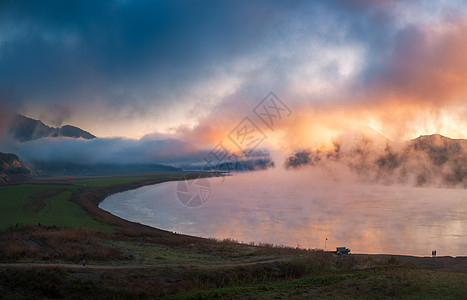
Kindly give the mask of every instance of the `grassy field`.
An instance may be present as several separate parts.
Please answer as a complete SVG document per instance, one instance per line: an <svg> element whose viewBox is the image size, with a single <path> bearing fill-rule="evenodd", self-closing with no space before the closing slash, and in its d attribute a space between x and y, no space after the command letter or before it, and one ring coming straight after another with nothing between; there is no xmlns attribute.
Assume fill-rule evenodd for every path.
<svg viewBox="0 0 467 300"><path fill-rule="evenodd" d="M33 224L52 225L68 227L96 229L108 231L112 229L109 225L97 222L93 219L78 205L69 201L71 194L76 190L77 186L33 185L13 185L0 187L0 228L4 229L19 224ZM59 193L50 197L45 196L41 199L33 198L34 196L51 190L58 190Z"/></svg>
<svg viewBox="0 0 467 300"><path fill-rule="evenodd" d="M95 221L84 209L77 204L70 201L71 194L85 188L100 188L112 186L120 186L138 182L144 182L153 180L159 176L120 176L100 178L70 179L66 179L60 178L60 180L48 179L40 179L35 182L14 185L0 186L0 229L3 229L21 224L33 224L52 225L68 227L92 229L108 231L112 230L112 226L104 223ZM168 174L163 176L163 180L174 180L180 178L181 174Z"/></svg>
<svg viewBox="0 0 467 300"><path fill-rule="evenodd" d="M464 299L467 294L467 257L446 257L428 258L387 255L337 255L317 250L300 249L266 244L242 244L230 239L222 240L206 239L176 234L123 220L98 208L98 203L110 194L147 185L180 178L180 174L162 174L149 176L134 176L103 178L80 178L39 179L27 184L0 186L0 288L0 299L60 298L83 299L152 299L156 298L179 299L423 299ZM85 270L80 264L84 258L88 264ZM184 175L195 178L197 174Z"/></svg>
<svg viewBox="0 0 467 300"><path fill-rule="evenodd" d="M98 178L86 179L79 179L70 181L74 184L74 185L82 187L104 187L116 185L121 184L126 184L131 183L137 181L141 181L153 178L154 177L148 176L127 177L121 176L123 177ZM180 177L180 175L174 175L174 177Z"/></svg>
<svg viewBox="0 0 467 300"><path fill-rule="evenodd" d="M342 274L322 275L299 279L247 286L210 289L180 294L166 297L166 299L289 299L421 299L464 299L467 294L466 274L457 274L446 272L423 270L414 270L398 267L390 267L376 271Z"/></svg>
<svg viewBox="0 0 467 300"><path fill-rule="evenodd" d="M0 186L0 228L4 229L13 226L20 224L33 224L52 225L68 227L95 229L108 231L113 229L109 225L95 221L78 205L69 201L71 194L76 191L79 186L75 185L52 185L43 184L39 185L29 184L19 184L21 185ZM47 192L55 189L58 193L53 195L47 196ZM42 194L44 197L34 197Z"/></svg>
<svg viewBox="0 0 467 300"><path fill-rule="evenodd" d="M29 267L19 268L5 267L0 269L0 295L1 299L60 298L85 299L215 299L464 299L467 292L467 272L453 272L441 269L427 269L422 266L400 264L395 258L391 261L384 260L375 262L372 268L360 269L364 261L353 260L349 257L339 259L329 254L324 258L325 264L315 262L324 260L321 253L309 253L307 257L303 253L294 259L273 263L269 262L250 264L227 265L220 263L216 266L175 264L158 267L140 269L131 267L124 269L86 269L59 267L55 266L36 268ZM342 259L349 260L348 265L336 267L336 261ZM169 251L178 251L174 248Z"/></svg>

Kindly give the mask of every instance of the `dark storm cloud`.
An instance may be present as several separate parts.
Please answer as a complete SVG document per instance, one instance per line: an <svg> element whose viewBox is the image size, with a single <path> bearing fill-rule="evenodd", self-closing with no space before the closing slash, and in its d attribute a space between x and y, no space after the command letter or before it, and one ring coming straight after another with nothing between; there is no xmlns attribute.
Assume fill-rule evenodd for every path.
<svg viewBox="0 0 467 300"><path fill-rule="evenodd" d="M175 100L181 101L191 88L208 78L215 78L219 69L230 69L229 73L235 73L232 65L235 60L264 53L270 57L264 72L274 72L284 89L287 81L279 80L293 71L294 64L301 63L300 57L291 57L285 60L274 50L291 51L286 45L295 38L303 39L313 35L326 36L326 44L346 43L350 40L362 40L379 47L383 45L383 37L387 38L385 21L388 17L383 10L370 6L349 4L345 1L326 1L309 3L305 1L280 2L258 1L35 1L3 1L0 7L0 80L21 95L25 102L32 101L38 103L77 102L92 103L97 100L113 106L122 106L129 102L136 106L144 107L148 102L165 103ZM262 83L257 81L258 85L276 86L274 82Z"/></svg>
<svg viewBox="0 0 467 300"><path fill-rule="evenodd" d="M2 34L0 49L0 82L5 82L28 98L38 101L69 101L79 99L83 101L106 98L117 103L127 101L126 95L119 99L118 95L138 91L135 100L155 99L161 101L170 94L175 94L205 76L209 70L204 66L219 63L244 51L250 51L270 17L266 11L260 20L255 19L254 8L247 10L244 4L239 5L229 2L221 2L103 1L30 1L22 2L2 2L0 10Z"/></svg>

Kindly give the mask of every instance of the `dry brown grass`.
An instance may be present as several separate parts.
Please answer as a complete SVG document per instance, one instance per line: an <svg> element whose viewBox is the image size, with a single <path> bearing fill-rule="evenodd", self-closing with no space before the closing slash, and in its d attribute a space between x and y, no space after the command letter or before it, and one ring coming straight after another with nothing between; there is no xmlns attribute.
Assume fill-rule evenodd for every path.
<svg viewBox="0 0 467 300"><path fill-rule="evenodd" d="M129 257L123 254L120 249L103 245L101 241L113 237L105 233L79 229L36 226L29 225L0 232L0 260L5 261L15 261L23 259L58 260L62 260L76 262L84 258L92 260L103 260L128 259Z"/></svg>
<svg viewBox="0 0 467 300"><path fill-rule="evenodd" d="M35 245L26 243L26 242L19 240L10 240L2 242L0 249L0 256L8 260L14 260L26 257L36 256L39 251L39 247Z"/></svg>

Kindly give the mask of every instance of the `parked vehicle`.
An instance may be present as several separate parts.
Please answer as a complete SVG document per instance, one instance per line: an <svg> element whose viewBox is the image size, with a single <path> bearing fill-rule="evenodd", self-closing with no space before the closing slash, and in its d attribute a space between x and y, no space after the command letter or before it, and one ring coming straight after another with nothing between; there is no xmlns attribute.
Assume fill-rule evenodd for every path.
<svg viewBox="0 0 467 300"><path fill-rule="evenodd" d="M335 254L336 253L338 255L346 254L350 254L350 252L351 250L345 247L337 247L336 250Z"/></svg>

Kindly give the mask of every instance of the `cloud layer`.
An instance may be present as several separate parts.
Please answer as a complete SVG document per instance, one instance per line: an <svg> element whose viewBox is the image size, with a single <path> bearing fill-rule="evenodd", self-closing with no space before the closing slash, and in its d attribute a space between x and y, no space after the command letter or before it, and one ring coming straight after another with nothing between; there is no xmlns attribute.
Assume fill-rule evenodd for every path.
<svg viewBox="0 0 467 300"><path fill-rule="evenodd" d="M264 1L196 1L190 2L128 1L72 1L64 4L58 0L45 3L4 1L0 6L0 99L2 108L7 107L54 124L69 122L102 137L120 136L137 139L149 134L165 139L184 140L190 150L171 142L167 144L196 156L196 149L208 149L224 139L245 116L252 116L252 110L269 91L274 91L292 110L293 118L283 119L273 133L263 128L268 137L261 146L286 153L301 148L331 146L334 138L356 131L377 132L393 140L402 141L424 134L439 133L458 138L467 138L467 42L467 5L462 0L427 4L423 1L295 1L287 3ZM147 142L143 140L131 142L117 138L93 143L91 148L106 144L110 147L137 148L144 154ZM39 141L33 146L42 149L42 143L67 148L71 141ZM186 156L175 151L173 157L183 160ZM153 148L169 149L164 141ZM153 154L149 152L140 157L151 159Z"/></svg>

